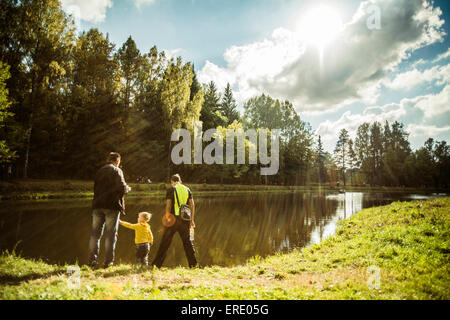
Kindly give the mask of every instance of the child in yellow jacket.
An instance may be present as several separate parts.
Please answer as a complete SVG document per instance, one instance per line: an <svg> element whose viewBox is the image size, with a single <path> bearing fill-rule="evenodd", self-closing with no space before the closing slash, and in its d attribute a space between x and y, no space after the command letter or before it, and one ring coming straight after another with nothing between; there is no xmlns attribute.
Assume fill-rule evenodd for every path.
<svg viewBox="0 0 450 320"><path fill-rule="evenodd" d="M120 224L125 227L130 229L135 230L136 257L137 263L147 266L148 264L148 258L150 247L153 243L153 237L150 226L148 223L153 215L147 212L143 212L139 214L137 224L133 224L122 221L119 221Z"/></svg>

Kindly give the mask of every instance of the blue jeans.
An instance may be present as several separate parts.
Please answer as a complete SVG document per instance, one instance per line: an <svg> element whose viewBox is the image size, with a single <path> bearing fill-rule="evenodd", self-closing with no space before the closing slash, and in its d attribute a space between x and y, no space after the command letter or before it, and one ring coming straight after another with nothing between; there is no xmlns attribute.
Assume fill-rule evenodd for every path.
<svg viewBox="0 0 450 320"><path fill-rule="evenodd" d="M92 229L89 244L89 265L93 266L97 264L98 260L100 245L100 240L103 234L103 230L105 229L105 249L106 253L105 258L105 266L113 265L114 261L115 251L120 212L106 209L97 209L93 211Z"/></svg>

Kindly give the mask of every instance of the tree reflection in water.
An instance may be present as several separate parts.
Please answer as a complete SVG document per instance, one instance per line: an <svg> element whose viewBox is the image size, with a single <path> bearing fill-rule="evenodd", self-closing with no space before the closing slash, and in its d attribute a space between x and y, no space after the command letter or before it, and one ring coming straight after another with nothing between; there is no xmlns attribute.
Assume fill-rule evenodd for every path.
<svg viewBox="0 0 450 320"><path fill-rule="evenodd" d="M390 203L395 200L410 200L420 195L351 193L341 194L306 193L295 192L286 194L269 193L265 194L260 193L240 195L217 195L205 197L196 197L196 233L195 238L198 259L201 265L220 265L225 266L241 264L253 256L259 255L263 257L278 252L287 252L295 248L317 243L333 234L338 220L347 218L364 208ZM0 250L12 250L17 243L16 251L26 257L40 258L53 263L85 263L87 259L87 248L90 231L91 216L90 201L72 201L20 202L4 203L0 209ZM159 245L162 229L161 220L164 208L164 199L128 199L127 204L128 215L123 220L135 222L140 211L149 211L153 213L151 224L155 239L155 243L151 250L150 258L153 258ZM116 252L117 262L134 263L134 234L120 228ZM170 267L187 264L180 238L175 236L164 265Z"/></svg>

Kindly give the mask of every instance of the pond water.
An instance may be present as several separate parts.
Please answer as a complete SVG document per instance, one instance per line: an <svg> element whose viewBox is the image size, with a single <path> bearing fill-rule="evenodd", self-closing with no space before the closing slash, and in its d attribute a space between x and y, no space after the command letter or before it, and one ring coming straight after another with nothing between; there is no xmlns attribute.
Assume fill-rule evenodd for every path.
<svg viewBox="0 0 450 320"><path fill-rule="evenodd" d="M232 195L219 195L203 197L196 197L196 224L195 243L199 265L238 265L255 255L264 256L314 244L334 234L337 221L348 218L362 209L387 204L398 200L407 201L441 196L436 194L365 193L325 194L297 192L293 193L279 193ZM30 201L2 202L0 210L0 251L16 249L23 257L41 258L49 263L72 264L77 261L83 264L87 262L87 251L91 225L90 200L53 200L51 201ZM127 215L123 220L135 223L138 212L145 211L153 213L151 225L155 240L154 245L151 249L150 257L152 261L160 244L162 227L161 220L165 206L165 199L127 199ZM131 263L135 260L134 231L120 227L116 251L116 262ZM164 266L188 266L179 235L175 235ZM102 263L104 255L102 240L100 260Z"/></svg>

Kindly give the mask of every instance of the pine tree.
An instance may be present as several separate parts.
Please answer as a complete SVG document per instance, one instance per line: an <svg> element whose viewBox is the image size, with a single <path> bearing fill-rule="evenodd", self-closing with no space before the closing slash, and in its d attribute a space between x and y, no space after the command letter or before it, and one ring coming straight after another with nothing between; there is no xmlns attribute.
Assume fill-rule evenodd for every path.
<svg viewBox="0 0 450 320"><path fill-rule="evenodd" d="M335 152L334 150L337 165L341 172L344 184L344 188L346 185L346 170L348 159L348 149L349 135L347 130L346 129L342 129L340 133L338 141L336 145Z"/></svg>
<svg viewBox="0 0 450 320"><path fill-rule="evenodd" d="M384 154L383 139L383 130L381 124L378 122L374 122L370 127L370 144L371 166L371 184L381 184L382 170L382 159Z"/></svg>
<svg viewBox="0 0 450 320"><path fill-rule="evenodd" d="M357 166L358 166L356 153L355 153L353 145L353 140L351 139L349 139L348 144L348 164L350 172L351 178L351 183L353 186L354 182L354 171Z"/></svg>
<svg viewBox="0 0 450 320"><path fill-rule="evenodd" d="M91 178L98 166L102 165L105 155L112 150L118 151L119 143L123 134L125 111L117 96L120 80L120 71L117 61L114 57L114 45L96 28L84 33L78 38L74 52L74 69L73 80L69 88L71 93L70 100L70 107L65 113L67 136L69 137L64 155L67 160L64 165L66 171L83 178Z"/></svg>
<svg viewBox="0 0 450 320"><path fill-rule="evenodd" d="M192 65L193 77L191 88L190 99L191 101L194 100L195 95L201 90L202 90L202 87L197 78L197 75L195 71L195 67L193 63Z"/></svg>
<svg viewBox="0 0 450 320"><path fill-rule="evenodd" d="M357 133L354 145L354 147L357 157L359 166L362 172L367 179L370 175L371 170L370 161L370 132L369 134L370 124L368 123L364 123L358 127ZM364 180L364 185L366 182Z"/></svg>
<svg viewBox="0 0 450 320"><path fill-rule="evenodd" d="M125 109L128 109L131 105L131 101L134 96L136 91L135 84L137 80L138 71L142 62L142 57L139 50L137 48L135 41L130 36L120 49L117 51L116 58L118 61L121 73L121 77L123 81L123 101Z"/></svg>
<svg viewBox="0 0 450 320"><path fill-rule="evenodd" d="M326 181L326 170L324 165L326 159L326 155L324 151L321 136L319 136L316 151L316 164L318 172L318 176L319 184L327 182Z"/></svg>
<svg viewBox="0 0 450 320"><path fill-rule="evenodd" d="M220 109L221 109L222 113L227 119L227 125L231 124L235 121L239 121L240 117L238 110L237 112L237 107L235 99L234 99L230 84L228 83L225 89Z"/></svg>
<svg viewBox="0 0 450 320"><path fill-rule="evenodd" d="M204 102L202 107L200 119L203 123L203 130L213 129L221 126L226 126L226 119L222 115L220 111L221 104L220 106L221 97L214 82L212 81L206 86L205 91Z"/></svg>

